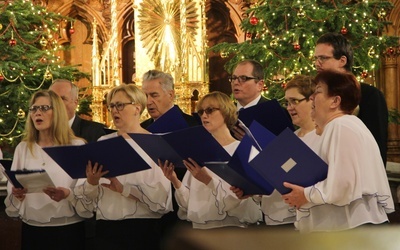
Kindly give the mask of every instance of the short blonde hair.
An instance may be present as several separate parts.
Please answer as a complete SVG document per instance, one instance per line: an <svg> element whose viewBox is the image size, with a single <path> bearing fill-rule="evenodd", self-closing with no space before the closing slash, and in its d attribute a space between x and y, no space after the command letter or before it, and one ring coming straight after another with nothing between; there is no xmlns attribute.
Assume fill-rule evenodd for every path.
<svg viewBox="0 0 400 250"><path fill-rule="evenodd" d="M140 113L141 115L146 106L147 100L146 96L143 92L143 91L139 89L136 85L132 84L123 84L113 88L107 95L107 105L109 105L114 95L118 92L122 92L126 94L126 95L130 100L130 101L135 103L136 104L140 105L141 111L140 109Z"/></svg>

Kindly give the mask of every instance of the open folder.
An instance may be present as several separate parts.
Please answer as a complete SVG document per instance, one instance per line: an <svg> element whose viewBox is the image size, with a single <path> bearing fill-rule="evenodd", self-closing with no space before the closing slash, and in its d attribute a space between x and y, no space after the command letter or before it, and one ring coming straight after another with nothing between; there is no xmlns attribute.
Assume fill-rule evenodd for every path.
<svg viewBox="0 0 400 250"><path fill-rule="evenodd" d="M244 125L242 125L246 134L241 141L238 147L229 162L225 163L211 163L206 164L207 167L221 178L231 185L240 188L244 193L244 195L257 195L255 194L264 195L262 194L268 195L272 193L275 188L269 184L249 163L249 159L250 155L259 153L260 150L276 137L275 135L255 121L253 121L249 129Z"/></svg>
<svg viewBox="0 0 400 250"><path fill-rule="evenodd" d="M277 135L287 128L290 128L293 132L294 128L293 125L288 114L286 114L284 109L280 105L276 99L273 99L268 101L260 103L256 105L239 111L239 115L238 118L248 127L250 127L251 123L255 120L274 134Z"/></svg>
<svg viewBox="0 0 400 250"><path fill-rule="evenodd" d="M4 175L11 184L16 188L26 188L28 193L36 193L43 192L43 189L47 187L55 187L50 177L46 171L42 169L38 170L17 170L15 171L6 169L1 165L1 170Z"/></svg>
<svg viewBox="0 0 400 250"><path fill-rule="evenodd" d="M175 167L185 167L182 161L191 158L197 162L201 166L203 166L205 162L229 162L230 156L226 151L203 126L196 126L164 134L129 134L136 143L157 163L159 158L162 161L168 160L168 161L173 163Z"/></svg>
<svg viewBox="0 0 400 250"><path fill-rule="evenodd" d="M103 171L107 170L110 172L104 177L113 177L149 169L151 165L142 158L147 156L138 146L136 150L126 139L121 136L116 137L83 145L58 146L42 148L57 164L61 166L70 177L74 179L81 178L86 178L86 166L89 160L94 164L98 163L103 166Z"/></svg>
<svg viewBox="0 0 400 250"><path fill-rule="evenodd" d="M283 186L283 182L287 182L301 186L306 187L310 186L327 178L328 165L296 135L289 129L285 129L282 133L264 147L261 152L250 161L250 165L269 183L282 194L288 193L292 190Z"/></svg>
<svg viewBox="0 0 400 250"><path fill-rule="evenodd" d="M162 115L160 117L147 127L147 130L153 133L164 133L172 131L180 130L181 129L188 128L189 126L185 119L183 117L182 113L177 106L174 105L172 108Z"/></svg>

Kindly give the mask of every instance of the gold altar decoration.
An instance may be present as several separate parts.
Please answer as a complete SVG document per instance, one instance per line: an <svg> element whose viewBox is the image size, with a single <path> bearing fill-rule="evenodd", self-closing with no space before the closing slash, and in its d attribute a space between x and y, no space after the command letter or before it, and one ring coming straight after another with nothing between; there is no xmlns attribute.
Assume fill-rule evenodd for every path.
<svg viewBox="0 0 400 250"><path fill-rule="evenodd" d="M176 103L181 107L184 112L190 113L194 111L192 107L193 92L197 92L200 97L208 92L208 76L207 71L206 48L205 10L204 1L176 0L137 0L132 4L135 10L135 48L136 62L140 62L136 65L137 84L141 85L140 78L145 72L151 69L157 69L169 73L173 76L175 81Z"/></svg>

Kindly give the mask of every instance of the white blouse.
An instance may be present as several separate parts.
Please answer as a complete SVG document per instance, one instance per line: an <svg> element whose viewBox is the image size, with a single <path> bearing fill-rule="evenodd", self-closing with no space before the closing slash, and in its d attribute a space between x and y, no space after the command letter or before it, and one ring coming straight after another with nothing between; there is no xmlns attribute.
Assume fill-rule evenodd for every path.
<svg viewBox="0 0 400 250"><path fill-rule="evenodd" d="M205 169L212 178L208 186L193 177L189 171L187 171L182 181L182 185L175 193L175 197L179 206L178 217L183 220L187 220L192 222L193 228L205 229L232 226L246 227L249 224L255 223L261 220L262 213L259 206L250 198L242 200L238 199L236 195L230 190L231 185L226 182L207 168ZM227 152L232 155L239 144L238 140L224 147Z"/></svg>
<svg viewBox="0 0 400 250"><path fill-rule="evenodd" d="M304 193L309 202L297 210L297 220L294 225L302 232L319 231L334 231L354 228L366 223L378 224L388 221L387 213L394 212L394 204L385 170L376 141L368 129L358 117L351 115L345 115L329 122L324 129L321 140L321 150L320 157L329 165L327 178L323 181L319 182L312 186L305 188Z"/></svg>
<svg viewBox="0 0 400 250"><path fill-rule="evenodd" d="M78 201L76 201L72 191L68 197L58 202L54 201L46 193L27 193L24 200L20 201L12 195L12 184L8 182L7 187L8 194L5 200L6 212L10 217L20 217L26 223L33 226L56 226L72 224L84 220L76 214L74 207ZM75 182L51 157L49 157L37 143L33 144L33 155L29 149L26 142L20 142L16 148L12 164L11 170L34 170L45 169L56 187L74 188ZM72 145L81 145L85 142L81 140L74 140Z"/></svg>
<svg viewBox="0 0 400 250"><path fill-rule="evenodd" d="M134 173L118 176L117 178L123 186L123 193L114 192L108 188L99 185L93 186L86 182L81 189L77 190L76 195L78 196L82 195L81 191L84 190L84 194L82 198L86 201L87 209L92 208L90 201L95 201L93 207L96 212L96 218L106 220L117 220L133 218L161 218L162 215L172 211L172 199L170 182L165 177L161 169L132 139L126 140L142 157L152 168ZM116 132L101 137L99 140L104 140L118 136ZM99 183L110 183L106 178L101 178ZM140 200L138 201L130 198L130 194ZM126 163L128 165L135 163Z"/></svg>

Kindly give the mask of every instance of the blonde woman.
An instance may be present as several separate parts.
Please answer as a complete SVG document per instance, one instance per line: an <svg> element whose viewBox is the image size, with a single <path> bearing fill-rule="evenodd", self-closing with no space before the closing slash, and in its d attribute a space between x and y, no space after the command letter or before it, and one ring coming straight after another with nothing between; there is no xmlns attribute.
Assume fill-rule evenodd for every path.
<svg viewBox="0 0 400 250"><path fill-rule="evenodd" d="M38 193L31 193L26 189L14 188L9 182L7 187L8 195L5 201L7 214L11 217L19 217L23 220L22 229L22 249L84 249L84 228L83 219L77 215L74 209L76 202L74 195L70 188L73 182L69 175L44 152L42 148L61 145L81 145L86 142L82 139L75 137L68 125L68 119L64 104L59 96L52 91L44 90L33 94L29 106L29 115L26 122L25 135L21 143L16 147L11 170L33 170L44 169L48 173L56 187L49 187Z"/></svg>

